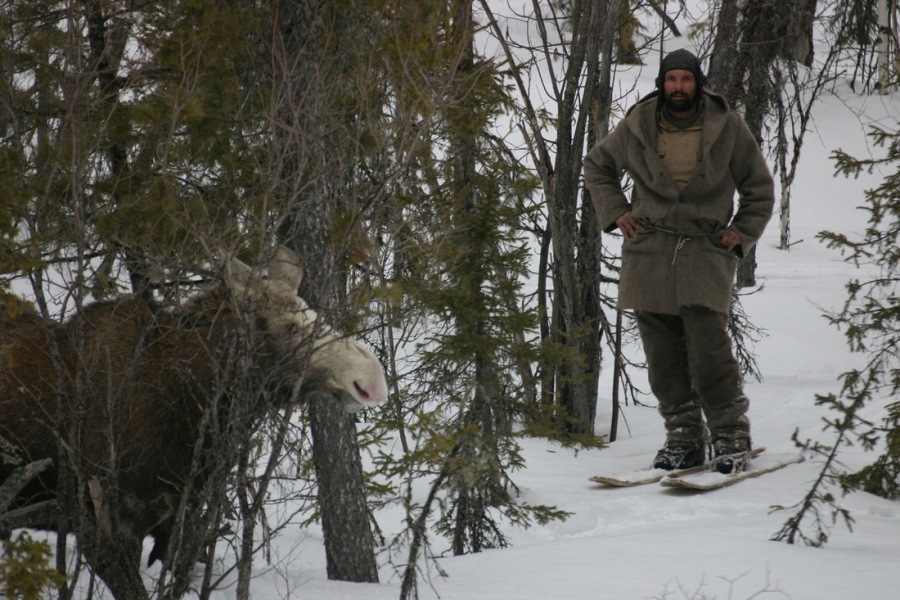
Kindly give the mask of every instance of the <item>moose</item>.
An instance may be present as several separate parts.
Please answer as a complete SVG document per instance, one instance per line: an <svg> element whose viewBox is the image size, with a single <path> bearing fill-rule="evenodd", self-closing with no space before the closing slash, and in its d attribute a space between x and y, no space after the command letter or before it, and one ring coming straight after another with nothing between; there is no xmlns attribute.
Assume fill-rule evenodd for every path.
<svg viewBox="0 0 900 600"><path fill-rule="evenodd" d="M88 562L117 599L147 597L139 570L144 536L155 541L148 561L166 560L179 508L199 490L228 453L216 437L235 428L258 428L272 409L291 407L315 394L324 394L348 412L382 403L388 395L383 368L369 349L327 327L297 294L303 272L297 255L281 246L267 266L267 276L236 259L224 262L220 281L173 310L163 310L135 297L88 304L63 323L48 322L32 309L18 312L0 310L0 484L19 466L51 458L54 464L25 485L12 505L19 511L63 501L60 484L69 481L66 498L77 498L87 519L76 519L61 508L23 524L57 530L62 522L75 534ZM60 465L69 465L66 478ZM223 467L233 471L236 462Z"/></svg>

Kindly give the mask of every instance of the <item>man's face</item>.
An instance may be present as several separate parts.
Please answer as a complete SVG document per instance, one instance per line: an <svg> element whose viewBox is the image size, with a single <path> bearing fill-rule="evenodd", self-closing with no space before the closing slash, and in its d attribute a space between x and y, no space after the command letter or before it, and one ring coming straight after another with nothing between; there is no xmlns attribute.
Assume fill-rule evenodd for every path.
<svg viewBox="0 0 900 600"><path fill-rule="evenodd" d="M694 103L697 85L693 72L682 69L673 69L666 72L663 79L665 103L669 110L675 113L691 111L694 107Z"/></svg>

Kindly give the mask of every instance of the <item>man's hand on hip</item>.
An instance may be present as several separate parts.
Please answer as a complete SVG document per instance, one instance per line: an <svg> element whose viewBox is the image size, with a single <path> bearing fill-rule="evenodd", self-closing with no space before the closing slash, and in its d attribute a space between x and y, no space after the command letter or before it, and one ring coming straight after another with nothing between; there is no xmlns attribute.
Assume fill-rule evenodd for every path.
<svg viewBox="0 0 900 600"><path fill-rule="evenodd" d="M630 239L636 236L640 232L644 230L644 225L643 220L635 219L631 211L628 211L621 216L616 220L616 224L626 239Z"/></svg>
<svg viewBox="0 0 900 600"><path fill-rule="evenodd" d="M733 251L738 246L742 245L742 241L739 234L729 228L725 228L720 231L721 235L721 242L729 252Z"/></svg>

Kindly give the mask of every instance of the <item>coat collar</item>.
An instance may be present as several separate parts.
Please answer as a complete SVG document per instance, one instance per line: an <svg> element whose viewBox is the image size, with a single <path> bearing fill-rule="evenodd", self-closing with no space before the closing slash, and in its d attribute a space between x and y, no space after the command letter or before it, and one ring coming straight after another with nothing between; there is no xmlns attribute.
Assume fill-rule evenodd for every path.
<svg viewBox="0 0 900 600"><path fill-rule="evenodd" d="M645 145L655 148L658 130L658 115L659 91L655 90L643 97L627 111L625 121L630 131ZM703 93L705 106L704 125L704 150L706 150L719 135L725 125L727 115L730 110L727 100L722 96L704 89Z"/></svg>
<svg viewBox="0 0 900 600"><path fill-rule="evenodd" d="M657 152L657 144L659 131L658 112L658 92L654 92L643 98L628 111L623 123L640 143L647 176L651 177L655 172L655 191L663 197L676 198L682 194L674 180L666 170ZM713 146L725 128L730 110L726 101L722 96L704 91L705 109L701 142L701 155L698 171L703 168L711 158L710 153ZM685 189L687 191L693 183L693 179Z"/></svg>

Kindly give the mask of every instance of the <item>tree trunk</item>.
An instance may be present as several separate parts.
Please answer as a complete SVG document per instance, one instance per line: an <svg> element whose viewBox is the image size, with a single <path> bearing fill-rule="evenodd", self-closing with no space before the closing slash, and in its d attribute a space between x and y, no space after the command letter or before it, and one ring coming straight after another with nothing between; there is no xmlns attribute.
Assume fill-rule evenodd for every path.
<svg viewBox="0 0 900 600"><path fill-rule="evenodd" d="M579 358L567 360L558 368L555 380L557 400L566 410L566 432L578 435L593 435L599 376L599 358L600 312L598 267L599 245L596 215L588 196L579 192L583 150L588 133L587 120L589 111L576 112L576 106L592 105L604 26L608 19L610 4L584 1L572 5L573 25L577 29L566 74L564 92L556 99L558 107L557 152L549 189L545 190L548 200L548 217L552 240L554 267L554 315L558 315L551 328L559 333L561 342L574 350ZM590 85L580 86L578 81L586 75ZM583 88L585 97L579 98L578 94ZM614 0L614 9L618 8L619 0Z"/></svg>
<svg viewBox="0 0 900 600"><path fill-rule="evenodd" d="M877 0L878 24L878 33L875 44L877 79L876 89L882 94L886 94L893 83L893 73L891 57L892 52L891 43L891 14L893 2L889 0Z"/></svg>
<svg viewBox="0 0 900 600"><path fill-rule="evenodd" d="M597 110L592 112L592 126L588 130L587 147L591 147L608 134L612 102L613 44L614 34L622 6L622 0L609 0L606 5L606 12L600 48L600 60L598 71L591 80L591 85L595 86L593 105L597 105ZM622 324L621 311L617 311L614 343L612 409L608 441L616 441L619 415L619 386L623 365L621 359L621 328ZM602 258L602 234L595 219L591 219L593 226L589 234L595 242L593 250L595 258L592 267L593 277L589 278L592 282L593 298L592 305L598 323L605 323L609 332L606 315L602 307L602 298L600 292L600 285ZM596 336L596 370L599 375L601 358L600 335ZM583 203L584 208L593 212L593 204L585 188Z"/></svg>
<svg viewBox="0 0 900 600"><path fill-rule="evenodd" d="M783 184L779 204L780 211L779 226L780 238L779 247L780 250L788 250L790 246L790 221L789 217L790 213L790 190L789 186Z"/></svg>
<svg viewBox="0 0 900 600"><path fill-rule="evenodd" d="M548 224L542 236L538 273L538 300L542 344L564 346L565 359L541 372L541 404L564 407L566 420L555 424L562 432L578 435L593 435L599 374L600 311L598 273L599 244L595 213L586 195L580 193L582 161L590 114L597 109L594 101L600 46L606 32L613 41L614 24L621 0L577 0L567 5L568 21L563 28L555 20L545 19L539 2L533 3L535 20L546 50L550 45L548 29L564 30L571 46L566 53L568 60L564 80L554 87L558 127L553 145L547 143L538 112L530 103L528 88L516 69L512 70L525 105L526 119L520 127L528 141L536 169L540 175L547 204ZM491 15L491 24L511 64L517 62L498 24ZM490 16L489 2L480 0L484 11ZM546 284L552 278L552 297Z"/></svg>
<svg viewBox="0 0 900 600"><path fill-rule="evenodd" d="M342 411L339 402L325 396L315 398L310 404L310 420L313 438L313 449L326 554L328 578L334 580L377 583L379 579L374 551L375 547L364 490L363 473L356 433L355 419Z"/></svg>
<svg viewBox="0 0 900 600"><path fill-rule="evenodd" d="M749 0L742 5L736 0L723 0L716 31L714 49L709 71L709 86L724 95L735 106L743 109L745 121L758 142L762 147L764 126L775 96L781 93L770 74L774 62L778 59L812 61L811 49L807 44L798 42L798 38L808 39L805 30L815 9L815 0L793 0L789 2L772 3L767 0ZM756 246L745 255L739 264L736 285L740 288L756 286Z"/></svg>
<svg viewBox="0 0 900 600"><path fill-rule="evenodd" d="M739 95L742 76L738 69L739 50L738 7L738 0L722 0L722 4L718 14L714 43L708 71L708 87L727 98L730 102L734 103Z"/></svg>
<svg viewBox="0 0 900 600"><path fill-rule="evenodd" d="M342 268L342 257L332 234L341 191L352 184L353 174L345 159L355 153L345 148L347 142L345 124L353 119L341 111L342 89L341 54L330 46L340 37L331 7L315 0L282 1L276 2L276 62L283 71L275 74L284 96L280 101L279 137L285 165L284 186L293 210L290 234L291 245L304 260L305 274L301 289L304 298L328 320L338 321L346 298L346 278ZM336 402L313 397L310 410L314 457L329 579L377 583L378 576L374 554L375 546L366 499L364 479L353 418L343 413Z"/></svg>
<svg viewBox="0 0 900 600"><path fill-rule="evenodd" d="M313 456L318 486L318 494L326 553L328 578L337 580L378 583L378 574L375 559L375 544L370 522L365 490L365 481L358 447L355 417L345 414L334 399L316 397L310 399L310 425L313 441ZM311 284L303 284L304 296L314 306L324 307L329 296L322 289L321 281L343 281L333 265L337 258L319 241L327 238L323 229L308 229L302 225L310 221L298 214L294 223L293 244L306 260L306 277L311 279ZM323 198L322 202L305 202L304 207L330 216L328 212L322 210L329 205ZM338 293L341 289L332 287L331 293Z"/></svg>

